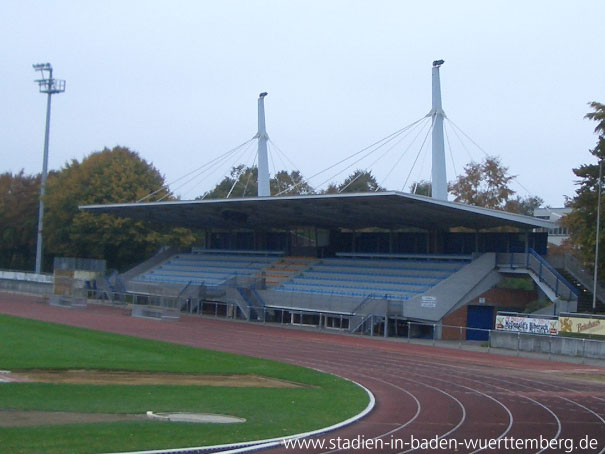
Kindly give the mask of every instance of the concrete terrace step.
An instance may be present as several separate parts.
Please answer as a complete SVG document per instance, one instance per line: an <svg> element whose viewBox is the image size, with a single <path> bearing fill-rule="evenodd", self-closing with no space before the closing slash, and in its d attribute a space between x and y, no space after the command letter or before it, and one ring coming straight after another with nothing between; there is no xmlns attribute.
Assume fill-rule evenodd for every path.
<svg viewBox="0 0 605 454"><path fill-rule="evenodd" d="M323 285L357 283L362 282L358 279L344 279L328 277L318 277L302 275L296 277L291 281L300 282L311 282ZM430 288L434 283L425 281L421 282L406 280L370 280L366 281L362 281L370 284L385 287L394 286L392 287L402 286L406 286L426 288Z"/></svg>
<svg viewBox="0 0 605 454"><path fill-rule="evenodd" d="M306 288L291 288L279 287L274 290L281 292L288 293L314 294L318 295L327 296L362 297L363 298L369 297L370 293L361 291L333 290ZM402 294L389 294L385 296L390 300L407 301L412 297L411 296Z"/></svg>
<svg viewBox="0 0 605 454"><path fill-rule="evenodd" d="M370 293L375 293L379 294L397 292L420 294L426 292L430 287L425 287L407 288L385 287L377 285L373 285L367 282L360 283L359 285L344 285L340 283L328 284L322 284L305 282L295 281L290 281L282 286L291 288L295 286L303 288L337 289L367 290Z"/></svg>
<svg viewBox="0 0 605 454"><path fill-rule="evenodd" d="M427 263L389 264L376 264L374 265L370 263L358 264L338 262L332 262L329 260L325 260L313 267L327 267L333 269L352 270L350 271L361 270L379 270L384 271L388 270L399 271L409 271L407 270L417 271L454 272L460 269L465 265L456 263L454 264L449 263L441 264Z"/></svg>
<svg viewBox="0 0 605 454"><path fill-rule="evenodd" d="M411 274L401 275L379 275L377 274L372 276L371 282L378 283L412 283L415 285L435 285L448 276L439 277L431 276L419 276ZM367 277L367 274L359 273L342 273L320 272L316 272L312 271L306 271L298 277L304 279L323 281L323 280L350 281L358 282L361 276Z"/></svg>

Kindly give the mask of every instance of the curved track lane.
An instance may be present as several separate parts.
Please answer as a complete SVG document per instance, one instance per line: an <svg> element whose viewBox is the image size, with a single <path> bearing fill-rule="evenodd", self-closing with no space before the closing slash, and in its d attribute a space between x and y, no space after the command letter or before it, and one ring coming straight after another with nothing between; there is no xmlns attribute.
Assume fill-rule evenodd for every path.
<svg viewBox="0 0 605 454"><path fill-rule="evenodd" d="M341 444L354 439L374 440L377 446L382 443L381 449L355 450L355 452L413 453L566 453L571 452L605 454L605 380L587 382L573 377L583 371L604 378L604 368L421 346L399 342L290 329L279 327L184 316L177 322L166 323L132 318L124 310L91 306L85 311L51 307L32 297L0 293L0 313L118 333L276 360L318 369L352 379L369 388L378 401L374 411L361 421L318 439L326 441L324 447L301 449L272 448L270 453L285 452L332 453L353 451L332 446L340 436ZM418 442L423 439L449 444L457 443L457 449L423 449L411 444L412 438ZM480 449L485 446L463 446L465 440L499 440L501 449ZM505 441L511 440L534 440L535 445L513 450ZM596 440L596 449L580 449L580 441L586 438ZM541 438L559 446L554 449L538 445Z"/></svg>

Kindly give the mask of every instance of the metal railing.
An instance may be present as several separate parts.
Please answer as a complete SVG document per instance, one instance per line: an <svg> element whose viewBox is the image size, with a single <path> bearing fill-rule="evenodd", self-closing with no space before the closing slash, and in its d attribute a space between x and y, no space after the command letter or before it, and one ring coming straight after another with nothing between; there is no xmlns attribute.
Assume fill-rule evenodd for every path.
<svg viewBox="0 0 605 454"><path fill-rule="evenodd" d="M537 277L540 282L546 284L554 293L559 298L569 301L578 297L579 293L576 287L570 283L551 265L540 255L530 248L527 253L497 253L497 265L508 267L512 270L520 268L533 272Z"/></svg>
<svg viewBox="0 0 605 454"><path fill-rule="evenodd" d="M592 293L594 290L594 281L593 270L586 268L582 262L570 254L566 253L561 256L548 257L548 261L551 265L564 270L570 274L574 278L585 288ZM603 303L605 303L605 286L601 283L597 281L597 299Z"/></svg>
<svg viewBox="0 0 605 454"><path fill-rule="evenodd" d="M395 338L411 343L459 349L464 350L489 352L494 349L515 351L518 357L523 353L536 353L546 355L550 358L556 355L578 357L583 363L585 359L605 359L605 341L591 338L580 338L469 327L414 321L369 314L357 327L354 334ZM161 296L154 298L149 295L122 294L113 296L114 305L127 305L160 308L188 313L204 317L221 318L267 324L273 324L347 333L351 333L350 325L355 316L349 313L329 313L318 311L294 309L279 307L264 307L256 309L263 315L256 318L248 319L243 310L235 303ZM89 298L95 296L91 289Z"/></svg>
<svg viewBox="0 0 605 454"><path fill-rule="evenodd" d="M544 282L554 291L556 296L561 298L565 298L569 301L575 297L577 299L579 293L577 289L570 283L553 267L542 257L532 249L530 247L527 257L527 268L535 272L540 280Z"/></svg>

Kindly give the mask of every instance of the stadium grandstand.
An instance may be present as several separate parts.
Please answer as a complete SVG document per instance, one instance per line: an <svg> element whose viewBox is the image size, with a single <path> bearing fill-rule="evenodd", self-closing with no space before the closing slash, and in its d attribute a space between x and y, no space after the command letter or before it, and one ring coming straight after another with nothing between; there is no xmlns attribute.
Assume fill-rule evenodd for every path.
<svg viewBox="0 0 605 454"><path fill-rule="evenodd" d="M545 297L554 302L553 311L575 311L578 291L546 261L548 230L556 227L552 221L448 201L447 192L439 70L443 60L433 63L433 107L428 116L432 121L432 197L395 191L304 195L270 196L264 109L265 92L259 97L258 164L258 197L147 202L82 206L81 210L143 220L158 225L187 227L204 230L203 243L188 251L165 250L114 280L111 290L122 290L135 294L172 295L183 299L181 308L191 312L221 314L253 321L288 323L384 335L440 336L448 318L464 310L464 322L476 328L492 329L498 301L487 301L481 297L505 276L524 274L531 277ZM408 321L414 321L416 332L405 332Z"/></svg>
<svg viewBox="0 0 605 454"><path fill-rule="evenodd" d="M545 294L563 310L575 310L576 289L557 273L544 258L548 233L533 230L552 227L550 221L404 193L381 192L371 193L141 203L88 206L84 210L144 220L157 224L204 228L204 243L188 252L165 251L121 276L125 290L161 294L160 288L173 288L175 293L193 295L199 299L191 310L200 311L212 304L232 304L244 320L285 321L306 325L319 325L355 331L368 319L377 326L365 327L388 335L384 327L409 320L437 326L449 314L468 304L494 286L504 275L524 273L532 277ZM486 319L486 327L493 322Z"/></svg>

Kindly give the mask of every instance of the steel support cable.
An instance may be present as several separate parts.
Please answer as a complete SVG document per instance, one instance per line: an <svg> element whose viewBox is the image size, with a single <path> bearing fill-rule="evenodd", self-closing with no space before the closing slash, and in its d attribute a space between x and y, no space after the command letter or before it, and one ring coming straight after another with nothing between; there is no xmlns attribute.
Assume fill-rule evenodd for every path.
<svg viewBox="0 0 605 454"><path fill-rule="evenodd" d="M383 179L382 183L386 182L386 181L397 167L403 158L411 148L412 146L423 131L427 124L429 125L429 131L430 129L430 122L428 121L429 117L424 117L428 120L421 126L416 135L404 151L396 162L394 166L393 165L387 174Z"/></svg>
<svg viewBox="0 0 605 454"><path fill-rule="evenodd" d="M240 170L239 168L237 174L234 178L234 181L231 187L226 196L226 198L230 198L232 192L239 181L239 179L245 170L245 164ZM252 141L238 156L232 163L229 167L233 170L238 168L237 163L242 161L242 157L246 154L251 147L250 145Z"/></svg>
<svg viewBox="0 0 605 454"><path fill-rule="evenodd" d="M243 190L242 197L245 197L248 186L253 172L249 172L247 180ZM253 169L256 163L257 155L258 154L254 154L251 168Z"/></svg>
<svg viewBox="0 0 605 454"><path fill-rule="evenodd" d="M226 196L226 198L230 198L232 193L239 182L242 175L246 170L246 166L244 164L237 174L231 187ZM253 149L252 157L252 161L251 165L247 167L249 169L247 182L244 186L242 197L244 196L251 176L252 175L254 166L256 161L257 151ZM231 169L237 169L237 162L241 162L242 158L251 147L249 145L238 157L231 165Z"/></svg>
<svg viewBox="0 0 605 454"><path fill-rule="evenodd" d="M333 180L336 177L352 167L381 148L394 140L402 134L406 132L420 121L424 120L424 118L404 128L389 136L381 141L377 142L361 151L367 151L367 153L363 155L355 161L339 171L338 172L322 182L318 187L322 186L326 183ZM327 169L326 170L336 166L359 154L361 152L358 152L352 155ZM379 143L379 145L375 145ZM375 148L371 148L375 146Z"/></svg>
<svg viewBox="0 0 605 454"><path fill-rule="evenodd" d="M258 156L258 151L254 149L251 155L252 159L251 165L248 167L252 170L248 173L248 177L244 186L242 193L242 197L245 197L248 186L251 178L253 174L253 169L255 168Z"/></svg>
<svg viewBox="0 0 605 454"><path fill-rule="evenodd" d="M455 176L458 176L458 174L455 163L451 145L448 133L444 123L444 129L446 140L448 147L451 160Z"/></svg>
<svg viewBox="0 0 605 454"><path fill-rule="evenodd" d="M276 159L279 159L279 163L282 165L282 169L286 172L292 184L296 184L295 183L292 179L291 175L288 172L288 164L286 161L277 150L278 149L275 149L275 153ZM292 172L296 171L301 172L297 169L293 167ZM271 144L270 144L272 151L275 147Z"/></svg>
<svg viewBox="0 0 605 454"><path fill-rule="evenodd" d="M226 162L226 160L234 153L232 153L219 160L215 162L210 166L202 170L193 176L192 177L175 188L175 191L183 188L200 178L207 173L211 173L213 172ZM167 196L165 196L158 200L162 200ZM190 189L186 190L189 191Z"/></svg>
<svg viewBox="0 0 605 454"><path fill-rule="evenodd" d="M290 160L286 153L282 150L269 138L269 143L271 146L271 150L275 149L277 158L278 158L283 166L289 179L291 184L287 186L284 190L287 191L296 185L296 183L293 179L291 174L287 172L288 162L292 166L292 170L299 172L302 178L302 173L300 170L292 160ZM279 193L281 190L278 184L277 188ZM300 183L305 182L302 179Z"/></svg>
<svg viewBox="0 0 605 454"><path fill-rule="evenodd" d="M228 151L208 162L176 179L154 191L146 195L140 199L135 202L139 203L151 197L159 192L163 190L168 190L168 186L172 185L196 172L197 172L212 164L215 160L221 159L235 152L242 147L256 139L253 136L252 138L232 149Z"/></svg>
<svg viewBox="0 0 605 454"><path fill-rule="evenodd" d="M287 176L291 183L288 187L288 188L296 184L292 177L291 172L290 174L287 170L287 164L285 160L284 160L279 152L275 153L277 157L280 161L283 166ZM275 148L276 152L279 149L272 143L271 143L271 149ZM279 181L276 180L278 184L277 188L279 193L280 188L279 185ZM294 168L293 171L297 171L300 173L299 169Z"/></svg>
<svg viewBox="0 0 605 454"><path fill-rule="evenodd" d="M512 176L513 181L519 185L523 190L525 190L528 195L531 196L534 194L528 190L518 179L517 176Z"/></svg>
<svg viewBox="0 0 605 454"><path fill-rule="evenodd" d="M377 146L376 148L372 149L365 154L360 157L355 161L345 167L318 185L320 187L327 183L331 181L336 177L342 174L346 171L365 159L366 158L399 136L404 132L400 132L399 135L393 137Z"/></svg>
<svg viewBox="0 0 605 454"><path fill-rule="evenodd" d="M423 142L410 171L407 181L411 180L414 173L416 169L418 169L417 174L419 175L417 179L422 179L422 174L426 160L428 152L426 151L429 147L429 143L431 143L431 140L427 138L426 141L427 146L425 150ZM420 162L418 166L416 166L417 162L420 157ZM406 186L402 187L402 191L405 191L405 187ZM417 185L414 188L414 194L416 189ZM429 133L431 130L429 128ZM429 177L429 181L431 180Z"/></svg>
<svg viewBox="0 0 605 454"><path fill-rule="evenodd" d="M292 168L300 172L300 169L288 156L270 137L269 139L269 143L284 157L286 161L288 161L291 166L292 164Z"/></svg>
<svg viewBox="0 0 605 454"><path fill-rule="evenodd" d="M248 144L254 140L254 137L230 150L199 167L176 179L169 183L167 186L171 185L197 172L200 172L199 175L203 174L206 167L211 166L217 161L223 160L228 158L232 154L242 147ZM159 189L137 201L140 202L148 198L166 188L163 187ZM195 176L179 187L182 187L196 177ZM162 197L165 198L166 196Z"/></svg>
<svg viewBox="0 0 605 454"><path fill-rule="evenodd" d="M452 128L452 130L460 143L466 152L469 157L471 161L474 161L474 158L472 154L468 148L467 147L465 143L460 136L455 128ZM448 118L447 119L448 121L452 121Z"/></svg>
<svg viewBox="0 0 605 454"><path fill-rule="evenodd" d="M288 158L286 154L282 151L273 143L271 141L270 145L272 150L275 149L277 158L280 162L283 167L284 171L287 171L289 165L293 166L291 172L295 171L301 173L300 169L290 160ZM287 174L292 184L296 184L292 178L290 173Z"/></svg>
<svg viewBox="0 0 605 454"><path fill-rule="evenodd" d="M284 166L284 168L287 168L288 164L292 166L292 170L298 172L302 180L297 184L290 174L287 175L292 185L285 188L286 192L301 184L308 183L308 182L303 176L303 174L299 166L298 166L289 158L288 154L283 151L272 139L269 139L270 145L278 151L277 155ZM309 185L311 192L313 192L313 188Z"/></svg>
<svg viewBox="0 0 605 454"><path fill-rule="evenodd" d="M420 122L415 125L406 131L406 134L402 136L394 143L390 147L368 166L363 170L367 173L369 168L371 170L376 163L380 161L390 152L396 147L405 139L410 135L417 126L423 124ZM345 190L353 183L363 175L360 173L345 186L337 192L340 193ZM396 165L391 167L389 174L391 173L394 167L400 162L402 158L405 154L407 150L398 158ZM379 184L375 190L376 192L380 188ZM421 131L423 128L421 126ZM415 140L417 136L413 139ZM378 149L374 150L377 151Z"/></svg>
<svg viewBox="0 0 605 454"><path fill-rule="evenodd" d="M459 131L487 157L491 156L476 142L466 133L451 120L448 118L447 120L455 127L454 131L456 134L456 129ZM517 176L512 176L512 178L522 189L526 191L528 195L532 195L532 193L518 180ZM464 144L458 135L458 137L464 147ZM472 161L472 155L471 158Z"/></svg>
<svg viewBox="0 0 605 454"><path fill-rule="evenodd" d="M269 160L273 169L274 178L277 173L277 172L275 164L275 159L274 157L272 152L271 154L271 147L268 146L268 154ZM269 145L268 143L267 145Z"/></svg>
<svg viewBox="0 0 605 454"><path fill-rule="evenodd" d="M228 158L237 152L235 149L234 152L221 158L220 160L216 160L211 166L195 175L191 178L182 184L176 189L184 188L186 185L199 178L204 174L213 172L221 166L226 162ZM251 142L252 141L248 142L248 148L252 142ZM191 189L187 190L190 191Z"/></svg>
<svg viewBox="0 0 605 454"><path fill-rule="evenodd" d="M411 127L424 119L426 117L422 117L422 118L405 127L362 149L353 154L330 166L316 173L307 179L308 182L313 178L328 171L329 170L354 157L379 144L384 141L390 139L394 136L397 136ZM280 195L287 191L287 190L294 189L294 187L291 187L275 195ZM295 185L295 187L301 185L302 181Z"/></svg>
<svg viewBox="0 0 605 454"><path fill-rule="evenodd" d="M427 141L428 137L431 132L433 128L433 124L430 125L432 126L428 129L419 151L410 170L401 190L403 192L405 187L407 186L408 181L415 166L419 156L423 149L425 144Z"/></svg>
<svg viewBox="0 0 605 454"><path fill-rule="evenodd" d="M418 168L418 179L422 179L422 176L427 159L428 154L429 146L430 141L427 141L427 146L424 150L420 155L421 156L420 160L420 164Z"/></svg>
<svg viewBox="0 0 605 454"><path fill-rule="evenodd" d="M206 173L215 171L218 167L222 165L227 159L238 151L241 146L237 148L230 151L232 152L222 156L210 162L208 167L200 171L190 179L178 186L175 190L182 188L193 181L200 177ZM254 139L254 138L241 145L248 145L249 148L250 145ZM244 151L248 149L247 147Z"/></svg>
<svg viewBox="0 0 605 454"><path fill-rule="evenodd" d="M448 118L448 121L457 129L472 143L482 152L487 156L491 156L479 145L466 133L452 121L452 120Z"/></svg>
<svg viewBox="0 0 605 454"><path fill-rule="evenodd" d="M243 173L245 168L241 168L243 169L239 169L236 176L235 175L234 181L231 187L226 196L226 198L230 198L232 192L239 181L239 179Z"/></svg>

